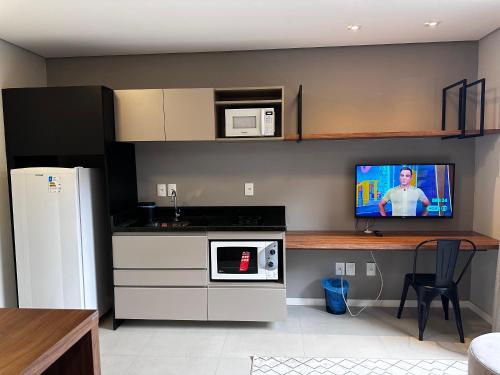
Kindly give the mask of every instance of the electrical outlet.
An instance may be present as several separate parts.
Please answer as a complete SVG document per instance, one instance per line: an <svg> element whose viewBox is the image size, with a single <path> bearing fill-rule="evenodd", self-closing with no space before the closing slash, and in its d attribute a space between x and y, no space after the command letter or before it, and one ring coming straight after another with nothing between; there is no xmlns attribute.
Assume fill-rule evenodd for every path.
<svg viewBox="0 0 500 375"><path fill-rule="evenodd" d="M366 275L369 276L376 276L376 268L375 263L371 263L366 263Z"/></svg>
<svg viewBox="0 0 500 375"><path fill-rule="evenodd" d="M168 196L171 197L172 195L172 191L175 191L177 195L177 191L176 184L168 184Z"/></svg>
<svg viewBox="0 0 500 375"><path fill-rule="evenodd" d="M346 275L349 276L355 276L355 263L346 263L345 266Z"/></svg>
<svg viewBox="0 0 500 375"><path fill-rule="evenodd" d="M345 275L345 263L336 263L335 270L336 275Z"/></svg>
<svg viewBox="0 0 500 375"><path fill-rule="evenodd" d="M164 184L157 184L157 196L160 197L165 197L167 196L167 192L166 185Z"/></svg>
<svg viewBox="0 0 500 375"><path fill-rule="evenodd" d="M254 184L252 183L245 183L244 186L244 195L247 196L253 196L254 194Z"/></svg>

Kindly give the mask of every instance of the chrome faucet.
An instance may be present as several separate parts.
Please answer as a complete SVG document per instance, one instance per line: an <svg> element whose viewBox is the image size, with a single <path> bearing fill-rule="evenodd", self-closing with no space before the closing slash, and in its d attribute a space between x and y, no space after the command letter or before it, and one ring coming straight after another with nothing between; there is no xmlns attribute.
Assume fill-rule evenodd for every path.
<svg viewBox="0 0 500 375"><path fill-rule="evenodd" d="M171 200L173 201L174 205L174 210L175 216L174 221L177 222L179 221L180 215L180 210L177 206L177 194L175 190L172 190L171 193Z"/></svg>

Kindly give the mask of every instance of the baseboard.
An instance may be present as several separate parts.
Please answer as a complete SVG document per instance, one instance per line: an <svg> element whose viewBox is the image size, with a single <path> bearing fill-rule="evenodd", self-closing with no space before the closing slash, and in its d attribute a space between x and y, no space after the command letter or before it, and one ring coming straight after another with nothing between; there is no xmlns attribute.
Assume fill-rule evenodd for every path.
<svg viewBox="0 0 500 375"><path fill-rule="evenodd" d="M348 302L349 306L358 307L368 306L373 307L373 306L388 307L398 307L400 303L400 300L382 300L374 301L376 300L353 299L349 299ZM324 298L287 298L287 305L294 305L317 306L321 306L325 304ZM417 307L416 300L407 300L404 306L411 307ZM441 307L441 301L433 301L431 306L434 307L438 306Z"/></svg>
<svg viewBox="0 0 500 375"><path fill-rule="evenodd" d="M470 309L484 320L490 324L493 324L493 319L491 315L487 313L476 305L470 301L465 301L462 305Z"/></svg>
<svg viewBox="0 0 500 375"><path fill-rule="evenodd" d="M378 300L348 299L349 306L358 307L368 306L371 307L377 306L382 307L398 307L400 303L400 300ZM323 306L325 302L324 298L287 298L287 305L294 306ZM461 301L461 307L470 309L484 320L492 325L493 317L482 310L470 301ZM417 303L416 300L407 300L404 307L417 307ZM431 305L431 307L442 307L441 300L434 300Z"/></svg>

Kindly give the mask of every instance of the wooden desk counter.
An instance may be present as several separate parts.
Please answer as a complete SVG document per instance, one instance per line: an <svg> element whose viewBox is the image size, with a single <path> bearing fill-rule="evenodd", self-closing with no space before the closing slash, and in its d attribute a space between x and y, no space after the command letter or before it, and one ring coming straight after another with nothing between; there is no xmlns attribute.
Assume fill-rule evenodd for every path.
<svg viewBox="0 0 500 375"><path fill-rule="evenodd" d="M346 231L288 231L286 234L286 246L287 250L378 250L376 251L401 250L412 251L421 242L430 239L442 238L451 239L468 239L475 243L479 250L484 250L499 249L499 240L470 231L457 231L435 232L429 231L423 232L383 232L383 236L380 237L373 234L366 234L362 232ZM470 250L471 246L466 243L463 243L461 250ZM432 249L432 244L427 248Z"/></svg>
<svg viewBox="0 0 500 375"><path fill-rule="evenodd" d="M100 374L100 367L98 337L98 313L93 310L21 309L9 308L0 310L0 374Z"/></svg>

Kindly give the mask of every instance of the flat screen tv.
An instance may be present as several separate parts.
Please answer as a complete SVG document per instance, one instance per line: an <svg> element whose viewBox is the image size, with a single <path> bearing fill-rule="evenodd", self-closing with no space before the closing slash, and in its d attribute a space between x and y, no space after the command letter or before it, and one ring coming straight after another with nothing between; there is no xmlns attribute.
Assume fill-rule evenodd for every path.
<svg viewBox="0 0 500 375"><path fill-rule="evenodd" d="M452 218L453 214L454 164L382 164L378 165L356 165L355 198L355 217L360 218L387 217L396 217L400 218L419 217Z"/></svg>

